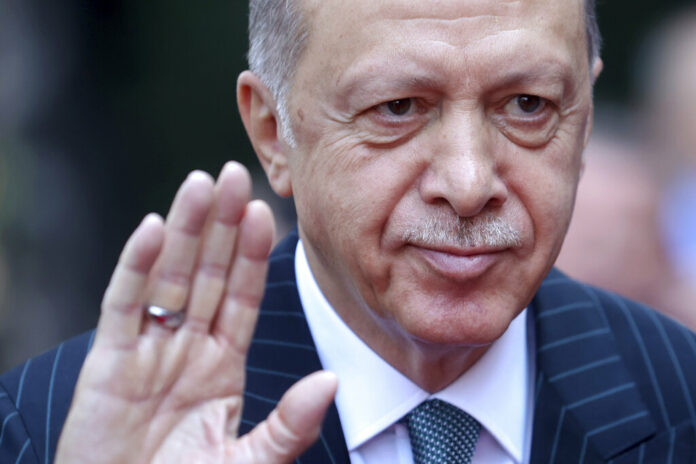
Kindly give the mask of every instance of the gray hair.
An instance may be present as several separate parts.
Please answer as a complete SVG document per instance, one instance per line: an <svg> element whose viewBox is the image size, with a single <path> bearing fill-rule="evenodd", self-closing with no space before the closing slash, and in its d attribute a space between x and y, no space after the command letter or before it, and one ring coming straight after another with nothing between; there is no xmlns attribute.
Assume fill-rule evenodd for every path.
<svg viewBox="0 0 696 464"><path fill-rule="evenodd" d="M588 57L591 68L595 60L599 58L601 53L602 39L598 23L596 9L596 0L584 0L585 8L585 19Z"/></svg>
<svg viewBox="0 0 696 464"><path fill-rule="evenodd" d="M300 10L299 0L249 0L249 47L248 58L250 70L256 74L269 89L276 101L283 138L291 147L296 144L290 121L288 105L289 88L295 73L297 63L305 47L308 34L308 25ZM600 55L601 37L597 21L596 8L596 0L584 0L588 56L591 65Z"/></svg>
<svg viewBox="0 0 696 464"><path fill-rule="evenodd" d="M289 145L294 146L295 140L289 117L288 100L289 88L294 76L297 63L304 49L308 33L306 21L299 10L299 0L249 0L249 47L248 58L250 70L256 74L269 89L275 99L283 137Z"/></svg>
<svg viewBox="0 0 696 464"><path fill-rule="evenodd" d="M464 249L483 247L499 248L518 247L522 245L521 235L516 229L503 219L488 211L472 217L463 217L457 216L446 210L440 210L433 215L405 224L401 235L404 242L423 247L432 247L436 249L443 246L457 246Z"/></svg>

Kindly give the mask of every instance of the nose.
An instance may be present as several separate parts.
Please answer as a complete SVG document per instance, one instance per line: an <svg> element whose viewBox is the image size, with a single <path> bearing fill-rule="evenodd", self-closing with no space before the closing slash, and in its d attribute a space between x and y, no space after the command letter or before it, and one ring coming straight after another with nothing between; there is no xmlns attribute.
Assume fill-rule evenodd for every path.
<svg viewBox="0 0 696 464"><path fill-rule="evenodd" d="M493 137L485 123L485 117L472 111L453 115L448 119L441 119L438 129L434 135L434 142L428 166L424 171L419 183L419 193L424 202L430 204L447 203L459 217L475 216L483 210L501 206L508 198L508 189L500 175L491 137Z"/></svg>

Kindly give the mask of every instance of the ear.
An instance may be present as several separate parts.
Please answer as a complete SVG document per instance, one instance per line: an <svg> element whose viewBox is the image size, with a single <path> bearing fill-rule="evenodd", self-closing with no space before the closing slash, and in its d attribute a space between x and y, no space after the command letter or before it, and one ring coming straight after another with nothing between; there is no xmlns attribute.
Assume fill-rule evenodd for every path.
<svg viewBox="0 0 696 464"><path fill-rule="evenodd" d="M292 194L292 189L287 154L288 146L283 142L280 132L280 126L275 100L270 91L260 78L250 71L245 71L239 75L237 83L237 96L238 108L247 133L257 156L266 174L272 189L280 196L287 197Z"/></svg>
<svg viewBox="0 0 696 464"><path fill-rule="evenodd" d="M593 127L594 119L594 104L592 103L589 113L584 136L584 143L583 147L585 148L589 141ZM596 58L593 63L592 68L591 80L591 84L593 87L595 83L601 72L603 68L603 62L600 58ZM584 164L584 153L583 155L583 166Z"/></svg>

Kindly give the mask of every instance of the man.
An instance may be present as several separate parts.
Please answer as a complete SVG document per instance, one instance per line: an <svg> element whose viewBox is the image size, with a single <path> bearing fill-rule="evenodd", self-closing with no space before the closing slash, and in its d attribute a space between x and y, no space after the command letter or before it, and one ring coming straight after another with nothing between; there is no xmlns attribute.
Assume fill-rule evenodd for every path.
<svg viewBox="0 0 696 464"><path fill-rule="evenodd" d="M99 327L82 370L55 459L61 462L289 462L440 462L687 462L694 457L693 368L696 339L685 328L619 298L573 282L551 269L567 229L592 118L591 87L602 66L588 33L594 7L579 0L471 1L358 0L348 1L251 2L251 69L238 80L238 102L247 132L276 193L296 198L299 237L293 233L272 253L258 327L247 352L262 292L273 228L270 212L262 203L248 202L249 176L237 164L226 165L215 186L209 176L195 172L183 183L166 221L149 215L129 240L105 295ZM89 341L87 336L17 369L2 380L9 446L3 443L0 457L20 462L51 461L72 386ZM337 373L316 373L300 381L279 400L287 385L324 365ZM237 431L254 429L237 440Z"/></svg>

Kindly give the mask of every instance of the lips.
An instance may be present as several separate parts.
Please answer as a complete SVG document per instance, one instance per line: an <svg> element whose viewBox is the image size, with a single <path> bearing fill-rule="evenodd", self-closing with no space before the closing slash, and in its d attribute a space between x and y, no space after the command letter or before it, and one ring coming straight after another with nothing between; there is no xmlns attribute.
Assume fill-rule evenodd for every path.
<svg viewBox="0 0 696 464"><path fill-rule="evenodd" d="M501 258L501 256L505 249L495 248L461 248L449 246L427 246L410 244L410 247L432 270L446 277L451 279L464 281L473 279L482 275Z"/></svg>

